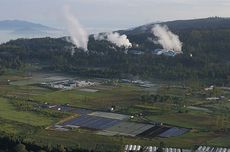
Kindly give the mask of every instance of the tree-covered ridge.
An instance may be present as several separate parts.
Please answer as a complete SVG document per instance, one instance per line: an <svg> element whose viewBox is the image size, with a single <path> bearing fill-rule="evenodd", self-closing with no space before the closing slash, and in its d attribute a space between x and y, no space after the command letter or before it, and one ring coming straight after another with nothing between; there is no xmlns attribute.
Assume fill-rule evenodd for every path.
<svg viewBox="0 0 230 152"><path fill-rule="evenodd" d="M126 54L124 48L119 48L112 44L106 41L97 41L91 36L89 40L88 48L88 52L73 47L71 43L67 42L65 38L54 39L50 38L29 39L20 39L3 44L0 47L0 56L2 68L18 68L24 63L33 63L38 62L47 65L43 68L55 71L61 71L90 76L105 77L114 77L118 78L125 77L128 75L137 76L148 78L158 78L166 80L176 80L199 79L206 80L210 83L216 83L229 85L230 73L230 26L222 28L222 25L221 28L201 28L173 29L173 32L177 33L183 43L183 53L174 57L159 56L152 54L153 50L160 47L149 40L153 37L151 33L128 33L128 37L133 44L140 44L130 49L145 51L145 55L140 55ZM216 18L208 19L205 23L209 24L210 20L218 21L222 22L222 19ZM71 51L76 51L72 56Z"/></svg>
<svg viewBox="0 0 230 152"><path fill-rule="evenodd" d="M230 18L214 17L211 17L207 18L196 19L186 20L179 20L162 22L152 23L145 25L140 26L131 30L122 30L118 32L124 33L129 35L134 34L148 33L150 32L152 27L156 24L162 24L166 25L171 29L176 30L201 29L228 29L230 26Z"/></svg>

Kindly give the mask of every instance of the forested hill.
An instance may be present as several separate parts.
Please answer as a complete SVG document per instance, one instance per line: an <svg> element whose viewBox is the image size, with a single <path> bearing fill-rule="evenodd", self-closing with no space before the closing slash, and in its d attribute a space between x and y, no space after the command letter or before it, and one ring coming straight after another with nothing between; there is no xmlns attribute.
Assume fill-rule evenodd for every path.
<svg viewBox="0 0 230 152"><path fill-rule="evenodd" d="M0 45L0 63L2 72L4 72L4 68L21 68L24 64L29 62L32 63L36 62L46 66L42 68L50 70L68 72L81 75L101 77L111 77L120 78L130 76L137 76L145 78L158 78L166 80L178 80L178 81L191 79L196 80L200 79L211 84L216 83L227 85L230 85L230 28L229 19L215 18L209 18L207 19L167 22L165 23L172 27L174 26L178 28L172 28L172 31L178 34L183 44L183 53L174 57L160 56L152 54L152 50L161 47L152 43L148 38L154 38L150 32L135 32L136 29L124 31L133 44L139 44L138 47L134 47L130 49L140 50L146 53L142 55L126 54L124 52L124 48L119 48L112 44L106 41L97 41L92 37L90 37L88 47L89 51L87 53L80 49L74 49L75 54L71 55L74 46L63 38L55 39L50 38L30 39L21 39L13 41ZM227 25L222 25L224 21Z"/></svg>
<svg viewBox="0 0 230 152"><path fill-rule="evenodd" d="M159 24L166 25L175 33L179 35L180 39L183 43L183 52L186 54L190 53L194 53L194 55L203 56L204 58L208 58L212 56L212 60L213 59L219 60L219 62L226 61L226 62L230 60L230 18L211 17L211 18L200 19L186 20L181 20L149 24L145 25L129 30L118 31L121 33L128 35L128 36L132 43L136 43L140 45L140 47L144 47L146 49L150 50L160 47L153 44L148 38L153 36L151 30L155 24Z"/></svg>
<svg viewBox="0 0 230 152"><path fill-rule="evenodd" d="M154 25L157 24L162 24L167 25L170 29L175 30L191 30L198 29L202 30L207 29L214 29L212 30L219 29L226 29L230 28L230 18L212 17L208 18L198 19L184 20L180 20L170 21L164 22L152 23L145 25L140 26L132 29L126 30L121 30L120 32L128 35L132 35L144 33L149 33Z"/></svg>

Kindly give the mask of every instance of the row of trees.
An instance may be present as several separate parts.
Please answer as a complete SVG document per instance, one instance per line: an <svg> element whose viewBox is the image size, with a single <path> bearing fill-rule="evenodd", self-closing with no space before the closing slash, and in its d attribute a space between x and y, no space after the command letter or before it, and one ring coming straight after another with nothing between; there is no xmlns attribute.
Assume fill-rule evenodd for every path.
<svg viewBox="0 0 230 152"><path fill-rule="evenodd" d="M178 96L168 95L167 95L152 94L148 95L142 95L141 97L141 101L146 102L151 102L149 103L153 102L151 103L159 102L164 103L162 102L167 102L173 104L177 104L183 101L183 98Z"/></svg>

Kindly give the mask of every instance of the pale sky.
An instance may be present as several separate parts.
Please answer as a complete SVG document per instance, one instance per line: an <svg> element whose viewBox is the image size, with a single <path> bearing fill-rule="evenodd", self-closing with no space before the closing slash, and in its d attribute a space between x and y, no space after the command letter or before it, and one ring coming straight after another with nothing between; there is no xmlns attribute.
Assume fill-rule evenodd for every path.
<svg viewBox="0 0 230 152"><path fill-rule="evenodd" d="M170 20L199 18L215 16L230 17L230 0L0 0L0 20L13 19L17 19L30 21L54 27L65 28L65 25L63 17L63 6L68 5L72 8L71 9L80 21L80 23L90 31L105 31L117 29L129 28L153 22Z"/></svg>

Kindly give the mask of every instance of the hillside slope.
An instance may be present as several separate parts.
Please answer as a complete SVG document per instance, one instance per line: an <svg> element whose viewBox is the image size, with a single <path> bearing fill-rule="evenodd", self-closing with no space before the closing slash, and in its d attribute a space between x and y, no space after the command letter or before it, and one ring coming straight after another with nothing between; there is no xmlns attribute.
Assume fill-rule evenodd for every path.
<svg viewBox="0 0 230 152"><path fill-rule="evenodd" d="M134 47L130 49L141 50L146 53L140 55L126 54L124 48L117 47L113 44L106 41L98 41L91 37L90 36L88 47L89 51L87 53L80 49L74 48L72 44L67 42L63 38L55 39L50 38L30 39L21 39L9 42L0 46L0 56L1 66L6 65L6 67L18 67L22 64L38 62L39 63L45 64L44 69L48 69L50 71L59 71L88 76L122 78L132 76L136 76L146 78L157 78L165 80L174 80L181 81L193 79L197 80L201 80L210 84L217 83L223 85L230 85L230 28L220 26L220 28L195 28L193 27L185 29L172 29L175 33L179 35L180 39L183 43L183 54L172 57L154 55L151 51L162 46L154 44L149 38L155 38L150 32L138 33L127 33L128 37L133 44L138 44L138 47ZM5 59L17 59L17 61L7 60ZM215 22L219 20L214 18ZM71 55L74 50L75 54Z"/></svg>

